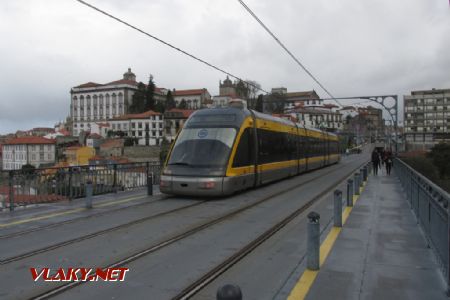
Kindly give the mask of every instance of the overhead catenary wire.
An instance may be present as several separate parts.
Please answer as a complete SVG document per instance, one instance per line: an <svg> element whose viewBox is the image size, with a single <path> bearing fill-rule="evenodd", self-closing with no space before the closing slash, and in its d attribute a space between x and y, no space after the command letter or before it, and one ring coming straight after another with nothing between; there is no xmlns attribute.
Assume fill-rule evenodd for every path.
<svg viewBox="0 0 450 300"><path fill-rule="evenodd" d="M196 56L157 37L119 18L83 0L74 0L96 11L117 21L155 40L193 59L207 66L216 70L233 78L257 89L258 90L263 92L267 94L271 94L269 92L248 81L244 80L237 76L219 67Z"/></svg>
<svg viewBox="0 0 450 300"><path fill-rule="evenodd" d="M279 39L258 17L242 0L238 0L238 1L247 11L271 36L288 54L313 80L330 96L333 100L341 106L343 106L325 87L297 58L288 49Z"/></svg>

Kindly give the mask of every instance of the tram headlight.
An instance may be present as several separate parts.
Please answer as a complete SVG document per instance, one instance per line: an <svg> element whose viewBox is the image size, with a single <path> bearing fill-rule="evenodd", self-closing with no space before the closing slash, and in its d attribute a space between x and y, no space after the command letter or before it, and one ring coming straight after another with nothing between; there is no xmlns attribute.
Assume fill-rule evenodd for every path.
<svg viewBox="0 0 450 300"><path fill-rule="evenodd" d="M160 180L160 186L163 187L168 187L170 186L170 182L165 180Z"/></svg>
<svg viewBox="0 0 450 300"><path fill-rule="evenodd" d="M213 189L215 187L216 183L213 181L206 181L204 182L200 182L199 184L199 188L204 189Z"/></svg>

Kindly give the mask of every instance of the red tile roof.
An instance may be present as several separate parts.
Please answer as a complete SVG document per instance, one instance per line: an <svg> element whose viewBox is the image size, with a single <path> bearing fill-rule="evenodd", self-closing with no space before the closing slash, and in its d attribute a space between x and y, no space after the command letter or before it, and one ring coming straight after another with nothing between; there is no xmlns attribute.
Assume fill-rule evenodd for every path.
<svg viewBox="0 0 450 300"><path fill-rule="evenodd" d="M105 159L104 157L99 155L96 155L88 159L90 161L100 160L104 160Z"/></svg>
<svg viewBox="0 0 450 300"><path fill-rule="evenodd" d="M328 108L335 108L339 107L339 106L332 104L324 104L323 107Z"/></svg>
<svg viewBox="0 0 450 300"><path fill-rule="evenodd" d="M54 144L57 142L53 139L47 139L42 137L28 136L23 136L25 137L21 137L10 139L4 144L11 145L16 145L35 144Z"/></svg>
<svg viewBox="0 0 450 300"><path fill-rule="evenodd" d="M31 131L45 131L50 133L54 133L55 132L54 128L42 127L39 127L31 129Z"/></svg>
<svg viewBox="0 0 450 300"><path fill-rule="evenodd" d="M108 123L95 123L100 127L110 127L110 124Z"/></svg>
<svg viewBox="0 0 450 300"><path fill-rule="evenodd" d="M286 96L291 97L298 96L296 97L301 96L310 96L314 94L316 92L313 90L309 91L294 92L290 92L286 93Z"/></svg>
<svg viewBox="0 0 450 300"><path fill-rule="evenodd" d="M87 82L89 83L85 83L75 87L76 88L86 88L95 87L102 86L102 84L100 84L92 82Z"/></svg>
<svg viewBox="0 0 450 300"><path fill-rule="evenodd" d="M70 132L63 128L64 129L59 130L58 132L64 135L65 136L69 136L70 134Z"/></svg>
<svg viewBox="0 0 450 300"><path fill-rule="evenodd" d="M180 113L184 116L183 117L187 118L194 112L196 111L194 110L182 109L176 108L172 108L174 109L171 109L165 112L174 113Z"/></svg>
<svg viewBox="0 0 450 300"><path fill-rule="evenodd" d="M124 79L120 79L120 80L113 81L106 84L104 85L111 85L126 84L136 86L138 85L138 82L131 80Z"/></svg>
<svg viewBox="0 0 450 300"><path fill-rule="evenodd" d="M121 139L110 139L108 140L107 140L100 145L100 148L114 148L123 147L124 143L125 142Z"/></svg>
<svg viewBox="0 0 450 300"><path fill-rule="evenodd" d="M173 91L173 96L183 96L196 95L200 95L206 92L207 91L204 87L203 89L197 89L181 90L177 90Z"/></svg>
<svg viewBox="0 0 450 300"><path fill-rule="evenodd" d="M88 138L100 139L104 138L102 136L96 133L93 133L89 135Z"/></svg>
<svg viewBox="0 0 450 300"><path fill-rule="evenodd" d="M80 146L69 146L71 147L67 147L66 150L71 150L69 151L73 150L77 150L81 148Z"/></svg>
<svg viewBox="0 0 450 300"><path fill-rule="evenodd" d="M158 116L162 114L157 112L150 110L149 111L137 114L128 114L113 118L112 120L121 120L138 119L147 119L152 116Z"/></svg>
<svg viewBox="0 0 450 300"><path fill-rule="evenodd" d="M116 80L105 84L101 84L92 82L85 83L74 87L77 88L83 88L104 87L110 85L116 85L125 84L135 86L137 87L138 83L139 82L131 80L123 79L119 79L121 80ZM163 88L155 87L155 93L157 93L161 95L163 94ZM145 87L148 87L146 86L148 85L144 84Z"/></svg>

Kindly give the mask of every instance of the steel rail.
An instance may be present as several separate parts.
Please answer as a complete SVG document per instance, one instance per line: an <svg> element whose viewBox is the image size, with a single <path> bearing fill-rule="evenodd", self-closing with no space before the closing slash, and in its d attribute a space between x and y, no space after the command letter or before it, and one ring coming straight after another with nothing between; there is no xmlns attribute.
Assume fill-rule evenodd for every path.
<svg viewBox="0 0 450 300"><path fill-rule="evenodd" d="M73 219L57 222L20 231L14 232L8 234L0 235L0 240L19 236L38 231L67 224L74 223L78 221L100 216L126 209L133 208L146 205L155 203L173 197L169 196L157 196L162 197L151 201L145 202L123 207L120 207L106 211L103 211L85 216L78 217ZM142 199L148 197L146 194L141 196L136 196L135 200Z"/></svg>
<svg viewBox="0 0 450 300"><path fill-rule="evenodd" d="M0 261L0 265L8 264L12 262L17 261L33 256L53 250L59 248L92 238L125 228L148 221L157 218L182 211L190 208L196 206L200 205L206 202L206 200L198 202L155 214L153 215L141 218L122 224L92 233L75 238L71 239L48 246L37 249L14 256L9 257Z"/></svg>
<svg viewBox="0 0 450 300"><path fill-rule="evenodd" d="M171 299L175 300L188 299L196 294L230 268L256 249L260 245L278 232L314 204L325 195L331 191L340 184L354 172L367 163L365 162L360 165L355 169L345 175L334 182L331 186L320 193L289 215L270 228L239 250L229 257L184 289L176 296Z"/></svg>
<svg viewBox="0 0 450 300"><path fill-rule="evenodd" d="M189 237L212 226L222 222L250 209L275 198L281 195L289 192L293 189L303 186L323 176L322 174L292 186L288 189L283 191L277 191L257 200L257 201L233 210L222 215L214 219L195 226L179 234L177 234L163 241L131 255L112 264L102 267L105 268L114 268L122 266L138 259L168 246L176 242ZM62 293L84 283L83 281L72 281L74 282L64 283L59 286L30 298L36 300L47 299ZM328 174L339 171L339 167L329 173ZM316 171L316 169L311 171Z"/></svg>

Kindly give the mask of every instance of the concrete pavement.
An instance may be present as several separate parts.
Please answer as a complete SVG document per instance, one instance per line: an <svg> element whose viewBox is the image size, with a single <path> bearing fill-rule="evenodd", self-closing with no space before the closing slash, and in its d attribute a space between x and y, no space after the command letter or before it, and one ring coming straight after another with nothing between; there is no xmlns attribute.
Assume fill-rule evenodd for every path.
<svg viewBox="0 0 450 300"><path fill-rule="evenodd" d="M320 270L317 277L307 295L306 299L449 299L446 295L446 285L438 264L410 208L395 171L388 177L385 172L379 172L378 176L371 176L367 185L342 230L330 254Z"/></svg>

